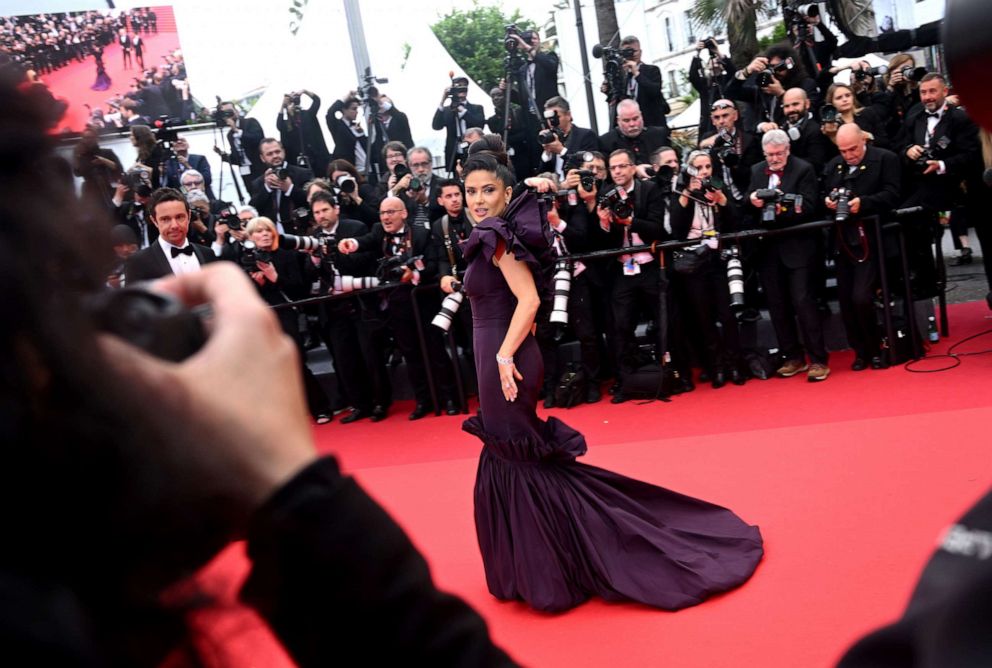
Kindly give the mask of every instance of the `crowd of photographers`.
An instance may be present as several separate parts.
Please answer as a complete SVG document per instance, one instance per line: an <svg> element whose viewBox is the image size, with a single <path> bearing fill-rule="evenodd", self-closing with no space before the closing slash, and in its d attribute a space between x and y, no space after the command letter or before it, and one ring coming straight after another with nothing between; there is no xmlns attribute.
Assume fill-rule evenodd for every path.
<svg viewBox="0 0 992 668"><path fill-rule="evenodd" d="M934 296L938 284L932 246L948 217L957 239L965 239L989 195L981 174L992 144L969 119L939 72L928 72L908 54L896 54L885 69L858 60L839 68L831 58L837 41L815 15L792 27L794 40L773 46L739 70L711 38L699 43L690 78L705 103L695 147L677 149L666 123L667 105L658 68L642 62L638 38L624 38L618 48L593 51L603 62L613 125L602 135L574 125L568 101L557 93L557 55L544 49L536 32L507 31L508 79L492 90L497 112L486 120L481 106L468 101L468 81L454 77L435 113L432 129L447 133L444 157L414 144L405 114L371 85L332 102L324 118L335 148L328 150L319 123L320 97L306 90L286 94L276 122L281 138L265 137L260 124L224 102L213 116L228 131L223 160L242 174L250 202L237 209L215 199L204 156L192 156L180 138L153 158L157 145L132 127L139 154L156 163L111 183L122 169L114 156L100 154L92 137L80 163L105 174L94 195L120 216L115 241L121 264L109 279L114 286L178 270L180 263L226 260L241 264L272 306L334 293L332 301L279 309L283 327L301 344L326 345L334 361L339 406L352 408L340 421L386 418L392 400L389 361L402 355L417 402L409 419L419 419L435 409L454 415L461 409L460 379L470 388L471 364L454 364L471 353L471 305L459 292L463 262L459 247L474 223L458 177L463 157L487 149L511 163L520 182L538 175L555 184L544 196L561 261L536 335L545 354L545 407L598 402L605 387L616 404L639 395L685 393L704 381L716 388L775 375L823 382L831 374L824 336L826 265L835 267L838 301L855 371L885 368L889 359L878 312L880 243L870 217L908 209L902 220L915 296ZM186 227L161 244L161 261L149 261L163 225L155 206L165 192L188 208ZM727 244L720 235L755 228L776 230L826 218L836 219L831 227ZM308 372L308 400L317 422L330 421L334 407ZM756 344L760 307L767 308L779 351L771 358ZM664 241L696 242L658 256L646 246ZM620 250L574 261L566 256ZM971 249L964 245L958 262L971 262Z"/></svg>

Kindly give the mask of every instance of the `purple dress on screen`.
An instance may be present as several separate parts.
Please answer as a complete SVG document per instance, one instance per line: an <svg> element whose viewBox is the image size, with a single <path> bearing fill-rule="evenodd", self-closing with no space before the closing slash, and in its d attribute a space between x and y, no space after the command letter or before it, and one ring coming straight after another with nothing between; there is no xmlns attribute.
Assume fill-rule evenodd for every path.
<svg viewBox="0 0 992 668"><path fill-rule="evenodd" d="M516 198L501 218L490 218L476 225L463 247L468 266L463 282L473 310L475 360L479 389L480 413L465 422L463 428L483 441L474 494L477 533L489 591L500 600L522 600L540 611L564 611L595 595L611 601L637 601L670 611L694 605L714 594L736 588L750 577L763 555L761 533L727 509L574 460L586 452L585 437L556 418L541 420L535 412L543 376L543 360L534 336L528 336L513 356L523 379L515 402L507 402L503 395L495 357L508 328L517 301L492 259L501 240L507 251L531 267L539 292L546 287L547 268L554 263L544 206L530 193Z"/></svg>

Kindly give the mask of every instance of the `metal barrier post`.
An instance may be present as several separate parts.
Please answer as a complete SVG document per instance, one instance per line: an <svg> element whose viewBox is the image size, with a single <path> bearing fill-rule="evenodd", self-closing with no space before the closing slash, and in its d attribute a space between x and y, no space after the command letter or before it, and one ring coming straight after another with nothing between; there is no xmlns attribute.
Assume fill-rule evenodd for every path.
<svg viewBox="0 0 992 668"><path fill-rule="evenodd" d="M411 292L411 297L413 304L413 310L415 325L417 331L419 344L423 361L429 389L435 412L435 416L439 416L442 412L438 398L437 392L427 348L425 335L419 310L419 303L417 297L418 292L430 286L417 286Z"/></svg>

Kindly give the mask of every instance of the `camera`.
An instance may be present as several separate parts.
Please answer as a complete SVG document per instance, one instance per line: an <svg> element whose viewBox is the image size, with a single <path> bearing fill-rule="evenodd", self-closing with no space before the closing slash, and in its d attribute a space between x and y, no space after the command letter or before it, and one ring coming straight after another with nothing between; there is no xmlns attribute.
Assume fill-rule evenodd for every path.
<svg viewBox="0 0 992 668"><path fill-rule="evenodd" d="M614 217L621 219L629 219L633 214L633 204L628 197L627 191L622 186L616 186L607 192L600 195L597 200L597 206L610 210Z"/></svg>
<svg viewBox="0 0 992 668"><path fill-rule="evenodd" d="M577 171L580 181L580 185L583 190L590 192L596 187L596 181L595 174L591 170L579 169Z"/></svg>
<svg viewBox="0 0 992 668"><path fill-rule="evenodd" d="M394 165L393 172L396 178L397 182L408 174L411 174L409 167L402 163ZM423 185L420 179L416 176L412 177L408 189L414 191L418 191L422 189Z"/></svg>
<svg viewBox="0 0 992 668"><path fill-rule="evenodd" d="M731 246L721 250L721 258L726 262L727 272L728 288L730 299L730 307L733 312L738 312L745 308L744 274L740 255L740 249L736 246Z"/></svg>
<svg viewBox="0 0 992 668"><path fill-rule="evenodd" d="M219 106L212 114L212 118L217 128L223 128L227 127L227 120L230 119L236 118L236 114L231 110L220 109Z"/></svg>
<svg viewBox="0 0 992 668"><path fill-rule="evenodd" d="M449 91L448 98L453 106L457 105L460 101L460 96L467 95L468 87L463 85L459 85L457 86L452 86Z"/></svg>
<svg viewBox="0 0 992 668"><path fill-rule="evenodd" d="M350 194L355 192L357 188L357 183L354 177L349 174L343 174L338 176L335 183L337 187L341 192Z"/></svg>
<svg viewBox="0 0 992 668"><path fill-rule="evenodd" d="M740 156L737 152L733 141L728 131L724 129L720 129L717 139L714 143L711 155L714 162L718 161L728 168L736 167L740 161Z"/></svg>
<svg viewBox="0 0 992 668"><path fill-rule="evenodd" d="M821 124L822 123L830 123L839 124L841 121L836 107L830 104L826 104L821 107L819 114Z"/></svg>
<svg viewBox="0 0 992 668"><path fill-rule="evenodd" d="M289 94L288 93L286 97L290 100L288 101L295 106L299 107L301 103L301 96L298 94Z"/></svg>
<svg viewBox="0 0 992 668"><path fill-rule="evenodd" d="M853 194L850 189L843 187L839 187L833 189L828 196L830 200L836 203L835 221L841 223L845 221L849 218L851 213L850 206L850 202Z"/></svg>
<svg viewBox="0 0 992 668"><path fill-rule="evenodd" d="M152 191L150 179L150 174L145 170L141 168L132 168L127 171L124 176L124 181L128 188L136 194L145 197L150 196Z"/></svg>
<svg viewBox="0 0 992 668"><path fill-rule="evenodd" d="M718 188L709 177L703 178L698 178L698 170L690 165L686 165L680 174L679 182L677 184L677 191L689 189L692 178L697 178L700 183L699 189L690 190L690 194L697 199L704 199L705 195L709 193L716 192Z"/></svg>
<svg viewBox="0 0 992 668"><path fill-rule="evenodd" d="M446 332L450 330L453 319L458 311L464 299L464 293L461 292L462 284L455 280L452 284L452 293L446 295L442 303L441 308L437 315L432 319L431 324Z"/></svg>
<svg viewBox="0 0 992 668"><path fill-rule="evenodd" d="M925 148L921 155L914 163L917 168L922 169L926 169L928 165L927 162L931 160L938 160L937 155L938 151L942 152L948 148L951 142L950 138L945 135L936 140L935 145Z"/></svg>
<svg viewBox="0 0 992 668"><path fill-rule="evenodd" d="M761 219L763 223L773 223L779 210L785 210L792 207L796 213L802 213L803 198L801 195L789 194L785 194L778 190L769 188L756 190L753 195L758 199L762 200L764 204Z"/></svg>
<svg viewBox="0 0 992 668"><path fill-rule="evenodd" d="M602 59L604 63L604 74L607 86L607 99L611 101L621 99L626 89L626 74L623 68L625 58L620 50L609 46L595 45L592 49L593 58Z"/></svg>
<svg viewBox="0 0 992 668"><path fill-rule="evenodd" d="M221 213L215 222L215 224L226 224L229 230L240 231L242 228L242 221L237 215L237 214L230 211L226 211Z"/></svg>
<svg viewBox="0 0 992 668"><path fill-rule="evenodd" d="M520 37L525 43L530 44L535 33L531 30L520 31L516 24L510 24L505 26L504 47L509 52L516 52L519 44L514 36Z"/></svg>
<svg viewBox="0 0 992 668"><path fill-rule="evenodd" d="M553 296L552 309L549 318L549 322L556 325L568 325L568 304L572 275L572 268L567 260L559 260L556 264L553 279Z"/></svg>
<svg viewBox="0 0 992 668"><path fill-rule="evenodd" d="M905 80L917 83L921 81L924 76L928 73L926 68L922 67L915 67L907 65L899 70Z"/></svg>
<svg viewBox="0 0 992 668"><path fill-rule="evenodd" d="M399 282L405 273L405 269L416 270L422 270L424 266L422 255L407 258L403 255L396 255L381 258L378 262L376 273L376 277L380 283L392 283Z"/></svg>
<svg viewBox="0 0 992 668"><path fill-rule="evenodd" d="M281 180L285 179L289 177L289 169L285 166L279 166L277 167L270 167L269 171L279 179Z"/></svg>
<svg viewBox="0 0 992 668"><path fill-rule="evenodd" d="M764 70L757 74L756 85L759 88L763 88L769 86L773 83L774 77L772 72L768 70Z"/></svg>
<svg viewBox="0 0 992 668"><path fill-rule="evenodd" d="M271 263L272 259L272 253L258 248L254 241L246 240L241 243L241 253L239 261L242 268L249 273L259 271L257 264L259 262Z"/></svg>
<svg viewBox="0 0 992 668"><path fill-rule="evenodd" d="M325 253L327 245L327 239L318 237L308 236L300 236L288 234L281 234L279 237L279 246L290 250L305 251L315 251L321 253Z"/></svg>
<svg viewBox="0 0 992 668"><path fill-rule="evenodd" d="M874 67L853 71L853 78L858 81L862 81L881 75L888 73L889 69L887 65L881 65Z"/></svg>
<svg viewBox="0 0 992 668"><path fill-rule="evenodd" d="M702 40L704 47L713 54L718 54L719 50L717 42L715 37L711 36Z"/></svg>
<svg viewBox="0 0 992 668"><path fill-rule="evenodd" d="M547 129L541 131L538 136L541 144L544 145L550 144L556 140L564 142L565 138L564 132L560 130L560 120L556 110L545 110L544 117Z"/></svg>
<svg viewBox="0 0 992 668"><path fill-rule="evenodd" d="M661 190L663 194L671 193L672 187L672 180L676 173L674 168L669 165L662 164L656 169L648 166L645 170L646 173Z"/></svg>

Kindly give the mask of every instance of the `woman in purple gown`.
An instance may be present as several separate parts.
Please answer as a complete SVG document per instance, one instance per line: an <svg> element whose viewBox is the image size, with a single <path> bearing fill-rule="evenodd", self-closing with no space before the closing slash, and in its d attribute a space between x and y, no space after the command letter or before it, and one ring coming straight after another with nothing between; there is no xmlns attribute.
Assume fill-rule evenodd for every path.
<svg viewBox="0 0 992 668"><path fill-rule="evenodd" d="M466 209L475 226L463 249L468 262L464 285L472 304L480 412L464 423L464 429L484 441L474 493L477 532L490 593L502 600L522 600L541 611L563 611L595 595L611 601L634 600L669 611L697 604L709 596L738 586L751 576L763 554L760 532L725 508L574 461L586 451L585 437L554 417L544 421L537 417L536 407L543 374L542 357L532 330L554 258L544 204L528 190L513 199L512 173L490 154L472 155L464 165Z"/></svg>

